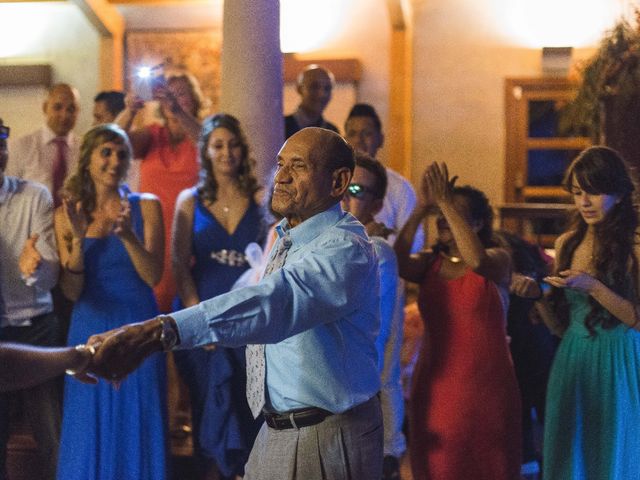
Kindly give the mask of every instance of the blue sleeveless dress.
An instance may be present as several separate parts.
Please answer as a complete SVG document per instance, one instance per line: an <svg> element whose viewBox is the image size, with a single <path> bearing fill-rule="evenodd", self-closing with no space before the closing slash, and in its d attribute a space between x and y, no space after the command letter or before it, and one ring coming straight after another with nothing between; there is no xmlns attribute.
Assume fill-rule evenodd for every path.
<svg viewBox="0 0 640 480"><path fill-rule="evenodd" d="M246 398L246 370L244 348L226 348L217 346L214 350L198 349L173 352L177 367L190 392L191 401L194 444L197 455L213 460L222 474L226 477L242 473L260 424L253 419ZM263 243L265 236L264 222L260 207L252 201L234 232L230 235L196 196L192 233L192 249L195 259L191 272L201 301L205 300L229 291L235 282L249 267L244 254L245 247L252 242ZM182 308L178 299L175 306Z"/></svg>
<svg viewBox="0 0 640 480"><path fill-rule="evenodd" d="M101 379L96 386L83 384L71 378L65 380L62 430L58 468L58 480L162 480L167 478L166 465L166 415L165 358L163 354L155 354L145 361L140 368L126 378L117 389ZM83 343L93 334L103 332L122 325L151 318L158 312L152 290L138 275L121 240L113 234L102 238L86 238L83 243L85 272L83 292L73 308L68 339L68 345ZM139 196L132 193L129 197L131 205L131 215L134 231L139 238L144 238Z"/></svg>
<svg viewBox="0 0 640 480"><path fill-rule="evenodd" d="M611 330L596 327L596 336L591 336L583 323L590 310L588 296L581 292L566 290L566 296L570 306L570 324L562 339L554 360L548 384L545 422L543 467L545 480L640 480L640 467L637 460L640 449L640 333L621 324Z"/></svg>

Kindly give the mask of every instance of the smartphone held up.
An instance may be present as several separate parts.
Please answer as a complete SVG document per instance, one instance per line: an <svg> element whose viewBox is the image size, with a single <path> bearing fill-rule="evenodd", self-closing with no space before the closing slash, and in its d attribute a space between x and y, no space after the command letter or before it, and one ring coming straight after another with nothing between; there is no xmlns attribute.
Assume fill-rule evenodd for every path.
<svg viewBox="0 0 640 480"><path fill-rule="evenodd" d="M153 100L157 91L166 87L166 80L164 74L164 63L161 63L154 66L142 66L137 69L134 79L136 95L145 101L149 101Z"/></svg>

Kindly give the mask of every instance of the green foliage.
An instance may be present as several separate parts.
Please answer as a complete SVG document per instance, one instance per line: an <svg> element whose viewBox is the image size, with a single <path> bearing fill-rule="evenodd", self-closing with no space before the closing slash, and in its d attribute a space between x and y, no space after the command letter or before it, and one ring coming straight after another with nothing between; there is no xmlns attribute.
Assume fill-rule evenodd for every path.
<svg viewBox="0 0 640 480"><path fill-rule="evenodd" d="M638 68L640 53L640 31L637 25L632 27L627 21L620 21L613 29L608 32L602 40L596 54L581 66L582 82L575 100L568 104L561 120L560 129L564 132L570 132L578 135L592 137L596 142L599 137L601 125L601 103L609 96L615 95L623 99L640 94L640 72Z"/></svg>

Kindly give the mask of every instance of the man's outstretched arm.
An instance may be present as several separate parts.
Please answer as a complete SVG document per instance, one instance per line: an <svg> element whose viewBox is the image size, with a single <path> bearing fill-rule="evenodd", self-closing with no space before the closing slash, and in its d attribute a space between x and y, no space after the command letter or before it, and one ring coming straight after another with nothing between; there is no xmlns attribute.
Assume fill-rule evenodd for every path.
<svg viewBox="0 0 640 480"><path fill-rule="evenodd" d="M91 361L91 350L87 347L45 348L19 344L0 342L0 391L5 391L25 388L36 385L62 374L67 370L81 372L85 370ZM81 381L90 381L87 377L82 376Z"/></svg>

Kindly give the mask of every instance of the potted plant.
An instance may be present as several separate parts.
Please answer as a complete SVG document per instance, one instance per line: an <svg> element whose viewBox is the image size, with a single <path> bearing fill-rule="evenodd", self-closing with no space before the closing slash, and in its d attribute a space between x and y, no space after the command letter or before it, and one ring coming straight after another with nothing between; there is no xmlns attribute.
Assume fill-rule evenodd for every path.
<svg viewBox="0 0 640 480"><path fill-rule="evenodd" d="M576 98L567 106L561 121L560 128L564 131L576 135L591 137L595 143L604 143L622 151L629 158L628 148L629 136L634 135L633 144L639 143L640 129L640 11L636 9L634 25L625 20L619 21L602 39L596 53L580 68L581 82ZM637 148L633 150L636 158L640 153ZM629 129L634 129L639 131L630 133Z"/></svg>

